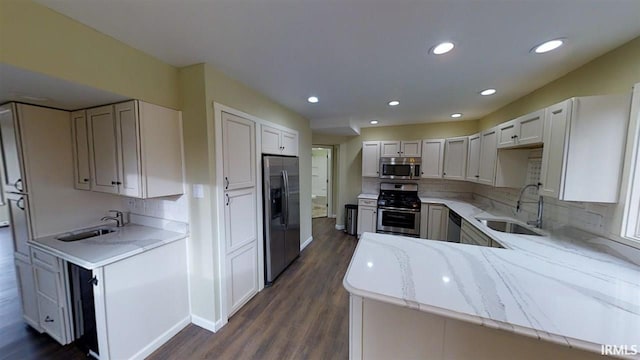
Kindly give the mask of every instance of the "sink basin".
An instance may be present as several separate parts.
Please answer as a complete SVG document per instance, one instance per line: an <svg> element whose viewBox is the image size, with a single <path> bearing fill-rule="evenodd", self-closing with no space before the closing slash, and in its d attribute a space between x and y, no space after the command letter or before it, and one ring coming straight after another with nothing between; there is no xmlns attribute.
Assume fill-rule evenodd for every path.
<svg viewBox="0 0 640 360"><path fill-rule="evenodd" d="M89 238L103 235L114 232L114 230L107 228L100 228L96 229L83 231L76 233L57 237L56 239L62 241L69 242L81 240Z"/></svg>
<svg viewBox="0 0 640 360"><path fill-rule="evenodd" d="M517 223L503 220L481 219L477 219L483 224L492 229L501 232L517 234L538 236L542 236L541 234L521 225Z"/></svg>

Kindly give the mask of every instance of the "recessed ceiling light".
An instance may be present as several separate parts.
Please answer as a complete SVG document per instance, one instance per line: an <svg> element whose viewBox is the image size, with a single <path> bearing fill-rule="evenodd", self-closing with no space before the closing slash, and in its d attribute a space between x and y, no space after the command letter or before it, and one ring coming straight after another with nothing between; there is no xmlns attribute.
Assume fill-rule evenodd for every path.
<svg viewBox="0 0 640 360"><path fill-rule="evenodd" d="M318 97L314 96L310 96L308 99L308 102L311 103L317 103L319 101Z"/></svg>
<svg viewBox="0 0 640 360"><path fill-rule="evenodd" d="M395 100L391 101L387 104L390 106L395 106L399 105L399 101Z"/></svg>
<svg viewBox="0 0 640 360"><path fill-rule="evenodd" d="M495 94L497 92L496 89L490 88L483 90L480 93L480 95L487 96Z"/></svg>
<svg viewBox="0 0 640 360"><path fill-rule="evenodd" d="M447 53L453 49L454 48L454 44L450 42L444 42L435 46L431 49L431 53L437 55L441 55Z"/></svg>
<svg viewBox="0 0 640 360"><path fill-rule="evenodd" d="M378 124L378 121L376 120L372 120L371 119L370 124L374 125Z"/></svg>
<svg viewBox="0 0 640 360"><path fill-rule="evenodd" d="M556 49L563 45L564 41L561 39L554 39L556 40L551 40L538 45L532 49L532 51L539 54L548 52Z"/></svg>
<svg viewBox="0 0 640 360"><path fill-rule="evenodd" d="M454 113L450 115L453 118L458 118L462 117L462 114L460 113Z"/></svg>

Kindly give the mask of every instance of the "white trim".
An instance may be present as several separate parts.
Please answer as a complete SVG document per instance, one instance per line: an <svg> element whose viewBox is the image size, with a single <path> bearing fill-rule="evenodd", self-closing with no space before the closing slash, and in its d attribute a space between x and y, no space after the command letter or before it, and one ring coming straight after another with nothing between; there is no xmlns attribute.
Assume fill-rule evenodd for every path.
<svg viewBox="0 0 640 360"><path fill-rule="evenodd" d="M304 250L313 240L313 236L311 236L301 244L301 246L300 251Z"/></svg>
<svg viewBox="0 0 640 360"><path fill-rule="evenodd" d="M345 229L345 225L336 224L335 227L336 230L343 230Z"/></svg>
<svg viewBox="0 0 640 360"><path fill-rule="evenodd" d="M327 188L327 218L335 218L336 216L333 212L333 168L334 150L333 146L325 145L313 145L312 143L312 148L319 148L327 150L328 162L327 167L327 179L328 183Z"/></svg>
<svg viewBox="0 0 640 360"><path fill-rule="evenodd" d="M222 326L221 321L214 322L196 315L192 314L191 315L191 323L206 330L216 333Z"/></svg>
<svg viewBox="0 0 640 360"><path fill-rule="evenodd" d="M640 223L640 208L638 204L640 200L640 136L640 82L634 86L630 114L630 119L627 142L631 144L631 152L626 155L631 157L624 172L628 173L628 178L622 180L627 181L627 185L624 198L624 207L621 228L620 232L624 243L637 247L640 239L639 233Z"/></svg>
<svg viewBox="0 0 640 360"><path fill-rule="evenodd" d="M191 317L187 316L162 334L151 342L137 353L133 355L130 359L144 359L160 347L187 326L191 323Z"/></svg>

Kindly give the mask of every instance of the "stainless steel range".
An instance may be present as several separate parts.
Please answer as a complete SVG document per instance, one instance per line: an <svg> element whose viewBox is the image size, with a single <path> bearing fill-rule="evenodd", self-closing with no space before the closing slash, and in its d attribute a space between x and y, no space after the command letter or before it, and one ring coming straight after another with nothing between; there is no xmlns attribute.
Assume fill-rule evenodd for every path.
<svg viewBox="0 0 640 360"><path fill-rule="evenodd" d="M418 184L388 183L381 183L380 188L380 193L378 198L377 221L377 233L387 233L418 237L420 233L420 211L421 203L418 194Z"/></svg>

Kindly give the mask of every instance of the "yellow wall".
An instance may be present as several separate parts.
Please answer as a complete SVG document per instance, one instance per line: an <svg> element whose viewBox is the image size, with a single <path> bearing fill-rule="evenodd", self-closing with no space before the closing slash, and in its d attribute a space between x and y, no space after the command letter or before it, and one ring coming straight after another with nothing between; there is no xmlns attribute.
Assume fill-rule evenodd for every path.
<svg viewBox="0 0 640 360"><path fill-rule="evenodd" d="M630 92L633 85L640 81L640 37L639 37L599 57L558 79L480 119L480 128L485 129L516 117L548 106L575 96L582 96Z"/></svg>
<svg viewBox="0 0 640 360"><path fill-rule="evenodd" d="M176 109L179 101L178 69L56 12L33 2L22 0L0 0L0 62L21 68L104 90L125 96Z"/></svg>

